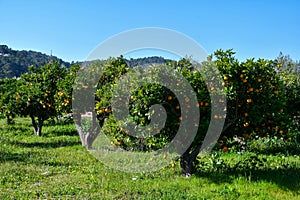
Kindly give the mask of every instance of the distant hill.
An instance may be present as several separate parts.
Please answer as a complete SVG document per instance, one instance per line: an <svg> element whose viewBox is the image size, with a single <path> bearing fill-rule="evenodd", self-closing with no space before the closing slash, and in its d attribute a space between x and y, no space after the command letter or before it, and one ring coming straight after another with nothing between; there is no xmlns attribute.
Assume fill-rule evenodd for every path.
<svg viewBox="0 0 300 200"><path fill-rule="evenodd" d="M61 65L65 65L68 68L71 64L68 62L66 62L61 59L54 56L47 55L43 53L29 50L29 51L24 50L18 51L20 50L14 50L5 45L0 45L0 79L8 77L9 78L15 77L19 77L23 73L27 72L29 66L34 65L38 67L42 66L47 63L53 60L58 60ZM140 66L145 67L143 66L156 65L163 64L171 60L166 59L162 57L156 56L141 58L133 59L126 59L127 64L131 67ZM76 62L79 64L83 64L85 62Z"/></svg>
<svg viewBox="0 0 300 200"><path fill-rule="evenodd" d="M29 66L34 65L38 67L39 67L51 61L52 60L58 60L61 64L67 66L65 67L70 67L70 63L64 61L54 56L47 55L40 52L21 50L23 51L13 50L8 47L9 46L4 45L0 45L0 78L4 78L6 77L10 78L15 77L19 77L22 73L27 72Z"/></svg>

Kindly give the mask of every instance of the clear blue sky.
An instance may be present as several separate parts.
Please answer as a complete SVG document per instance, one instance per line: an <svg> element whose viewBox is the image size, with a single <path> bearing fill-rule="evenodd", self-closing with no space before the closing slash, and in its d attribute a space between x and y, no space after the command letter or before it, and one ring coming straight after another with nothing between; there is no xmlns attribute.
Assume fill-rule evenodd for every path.
<svg viewBox="0 0 300 200"><path fill-rule="evenodd" d="M41 1L25 0L0 0L0 44L5 44L14 49L23 50L23 49L40 51L50 55L51 49L54 55L68 61L84 60L95 47L109 37L123 31L136 28L147 27L159 27L171 29L181 32L194 39L210 53L220 48L225 49L233 48L237 52L237 56L241 61L246 58L259 57L269 59L275 58L281 50L284 54L289 54L294 60L300 60L300 0L244 0L234 1L226 0L220 1L208 0L204 1L198 0L193 1L159 0L115 0L97 1L45 0Z"/></svg>

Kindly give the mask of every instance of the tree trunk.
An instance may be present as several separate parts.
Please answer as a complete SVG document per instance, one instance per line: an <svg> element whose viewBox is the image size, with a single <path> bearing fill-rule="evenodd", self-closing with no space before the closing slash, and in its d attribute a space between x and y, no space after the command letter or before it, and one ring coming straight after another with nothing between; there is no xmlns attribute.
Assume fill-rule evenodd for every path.
<svg viewBox="0 0 300 200"><path fill-rule="evenodd" d="M45 120L41 117L38 117L38 121L37 124L34 116L30 116L32 121L32 123L34 130L35 135L40 136L42 135L42 128L44 121Z"/></svg>
<svg viewBox="0 0 300 200"><path fill-rule="evenodd" d="M6 116L6 121L7 125L9 125L13 124L13 120L10 116Z"/></svg>
<svg viewBox="0 0 300 200"><path fill-rule="evenodd" d="M75 124L81 140L82 144L82 146L86 147L89 149L91 149L94 141L97 137L99 132L99 125L95 116L93 114L92 117L92 124L87 131L84 131L82 127L81 120L81 115L74 115L75 120Z"/></svg>
<svg viewBox="0 0 300 200"><path fill-rule="evenodd" d="M180 164L182 171L182 175L183 175L188 178L189 177L190 177L193 172L194 172L195 168L194 164L196 160L198 154L199 154L201 147L201 145L198 145L196 149L191 152L190 153L192 144L185 152L185 153L181 155L180 160Z"/></svg>
<svg viewBox="0 0 300 200"><path fill-rule="evenodd" d="M98 134L94 133L94 131L84 132L81 127L80 125L76 124L76 127L80 137L82 144L82 146L87 147L89 149L93 148L92 147L92 145Z"/></svg>

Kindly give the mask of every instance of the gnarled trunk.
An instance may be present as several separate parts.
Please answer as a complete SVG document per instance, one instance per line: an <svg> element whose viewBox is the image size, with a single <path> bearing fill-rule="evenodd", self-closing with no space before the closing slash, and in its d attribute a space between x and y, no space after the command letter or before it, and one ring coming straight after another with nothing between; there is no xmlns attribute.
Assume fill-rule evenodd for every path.
<svg viewBox="0 0 300 200"><path fill-rule="evenodd" d="M76 124L76 127L80 137L82 144L82 146L87 147L89 149L93 148L92 147L92 145L98 134L96 134L96 133L92 131L86 132L83 131L80 125Z"/></svg>
<svg viewBox="0 0 300 200"><path fill-rule="evenodd" d="M96 117L92 112L91 116L88 117L82 117L85 115L74 115L75 123L76 127L80 137L82 144L82 146L86 147L89 149L91 149L94 141L97 137L99 133L99 125L97 121ZM91 120L91 124L86 127L85 126L83 121L83 118L84 118L87 120Z"/></svg>
<svg viewBox="0 0 300 200"><path fill-rule="evenodd" d="M183 175L188 178L188 176L189 178L194 171L194 167L195 168L194 164L196 160L197 156L198 155L200 151L201 145L197 146L197 148L191 152L191 145L185 152L185 153L180 156L180 164L182 171L182 175Z"/></svg>

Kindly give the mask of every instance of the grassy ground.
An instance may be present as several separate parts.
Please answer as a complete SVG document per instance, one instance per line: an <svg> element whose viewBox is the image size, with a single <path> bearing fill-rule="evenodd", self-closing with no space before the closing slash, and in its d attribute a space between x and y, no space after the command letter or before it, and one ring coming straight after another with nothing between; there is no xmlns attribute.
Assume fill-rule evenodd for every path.
<svg viewBox="0 0 300 200"><path fill-rule="evenodd" d="M53 126L49 124L44 127L44 137L33 136L29 119L16 119L16 125L6 126L4 120L0 120L0 199L125 199L300 199L300 155L277 154L269 155L262 153L245 152L241 154L231 153L214 152L205 158L199 160L197 172L189 179L181 176L178 164L174 167L168 167L154 173L138 174L123 173L106 167L81 147L79 138L73 125L57 125Z"/></svg>

